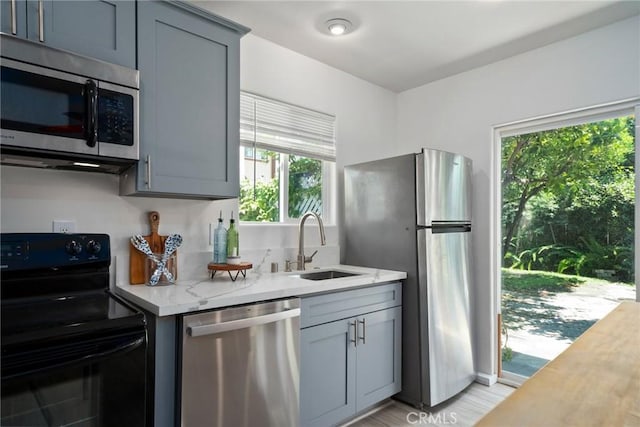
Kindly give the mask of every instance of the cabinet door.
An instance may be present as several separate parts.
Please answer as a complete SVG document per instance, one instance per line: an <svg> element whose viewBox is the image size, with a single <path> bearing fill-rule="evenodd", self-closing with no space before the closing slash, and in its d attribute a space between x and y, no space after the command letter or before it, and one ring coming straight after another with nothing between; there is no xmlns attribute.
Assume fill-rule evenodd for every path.
<svg viewBox="0 0 640 427"><path fill-rule="evenodd" d="M388 309L371 313L358 317L358 338L356 367L357 371L356 378L357 389L356 406L356 411L360 411L374 404L399 392L401 388L401 323L402 311L400 307Z"/></svg>
<svg viewBox="0 0 640 427"><path fill-rule="evenodd" d="M51 46L135 69L136 62L135 23L136 5L135 1L119 0L90 0L78 1L56 0L28 0L27 12L28 28L28 38L34 41L39 41Z"/></svg>
<svg viewBox="0 0 640 427"><path fill-rule="evenodd" d="M327 426L335 424L355 413L355 348L352 342L355 334L354 318L337 321L301 330L301 349L300 404L301 426Z"/></svg>
<svg viewBox="0 0 640 427"><path fill-rule="evenodd" d="M14 35L19 37L26 38L27 33L26 6L26 0L0 0L0 31L4 33Z"/></svg>
<svg viewBox="0 0 640 427"><path fill-rule="evenodd" d="M139 192L185 195L200 197L238 197L239 190L239 34L207 19L167 3L146 1L138 3L138 62L141 80L140 122L141 126L140 166L137 173L137 188Z"/></svg>

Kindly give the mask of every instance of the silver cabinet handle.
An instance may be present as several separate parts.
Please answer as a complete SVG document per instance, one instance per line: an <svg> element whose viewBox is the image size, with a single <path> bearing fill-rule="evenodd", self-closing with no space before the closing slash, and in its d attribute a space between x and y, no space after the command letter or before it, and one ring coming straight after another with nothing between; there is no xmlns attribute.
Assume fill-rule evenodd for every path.
<svg viewBox="0 0 640 427"><path fill-rule="evenodd" d="M187 334L193 337L215 334L230 331L271 323L291 318L300 316L300 308L293 309L269 314L261 316L235 320L227 322L201 325L194 324L187 327Z"/></svg>
<svg viewBox="0 0 640 427"><path fill-rule="evenodd" d="M44 9L43 0L38 0L38 21L39 35L39 39L40 43L45 41L44 34Z"/></svg>
<svg viewBox="0 0 640 427"><path fill-rule="evenodd" d="M355 347L356 345L357 347L357 323L355 319L353 322L349 322L349 328L353 327L353 333L351 336L354 338L349 339L349 342L353 343Z"/></svg>
<svg viewBox="0 0 640 427"><path fill-rule="evenodd" d="M17 35L17 25L16 4L16 0L11 0L11 31L13 35Z"/></svg>
<svg viewBox="0 0 640 427"><path fill-rule="evenodd" d="M148 189L151 189L151 156L147 154L145 164L146 162L146 177L145 184Z"/></svg>
<svg viewBox="0 0 640 427"><path fill-rule="evenodd" d="M364 318L358 322L362 324L362 335L363 336L359 337L362 341L362 344L366 344L366 318Z"/></svg>

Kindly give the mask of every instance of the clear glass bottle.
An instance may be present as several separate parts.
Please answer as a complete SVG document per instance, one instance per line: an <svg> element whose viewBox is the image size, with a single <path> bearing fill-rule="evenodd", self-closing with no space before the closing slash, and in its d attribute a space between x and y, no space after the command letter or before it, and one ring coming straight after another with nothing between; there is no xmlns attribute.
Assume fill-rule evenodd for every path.
<svg viewBox="0 0 640 427"><path fill-rule="evenodd" d="M218 221L218 225L214 232L214 243L213 258L213 262L219 264L225 264L227 261L227 230L224 228L223 223L222 212Z"/></svg>
<svg viewBox="0 0 640 427"><path fill-rule="evenodd" d="M235 226L235 221L233 217L233 213L232 211L230 222L230 226L227 232L227 257L234 256L239 256L239 234Z"/></svg>

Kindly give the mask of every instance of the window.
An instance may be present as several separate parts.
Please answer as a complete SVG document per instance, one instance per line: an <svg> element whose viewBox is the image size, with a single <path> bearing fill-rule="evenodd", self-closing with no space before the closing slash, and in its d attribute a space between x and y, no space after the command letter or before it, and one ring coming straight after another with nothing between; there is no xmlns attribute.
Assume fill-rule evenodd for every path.
<svg viewBox="0 0 640 427"><path fill-rule="evenodd" d="M245 159L258 161L264 162L268 162L269 160L268 152L264 150L258 150L254 159L254 151L255 151L254 147L250 146L243 146Z"/></svg>
<svg viewBox="0 0 640 427"><path fill-rule="evenodd" d="M335 117L330 115L247 93L241 92L240 134L242 155L240 159L240 180L241 184L239 218L243 221L274 222L293 222L309 210L321 215L326 222L331 222L331 200L334 195L333 188L335 161Z"/></svg>

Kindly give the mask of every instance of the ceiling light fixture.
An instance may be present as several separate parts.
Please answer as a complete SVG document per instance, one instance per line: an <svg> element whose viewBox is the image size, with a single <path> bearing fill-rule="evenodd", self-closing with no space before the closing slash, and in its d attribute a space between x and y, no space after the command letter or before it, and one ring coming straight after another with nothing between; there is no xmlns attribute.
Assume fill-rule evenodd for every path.
<svg viewBox="0 0 640 427"><path fill-rule="evenodd" d="M326 21L326 25L329 32L333 35L338 36L346 34L350 32L353 27L352 23L348 20L341 18L334 18Z"/></svg>

